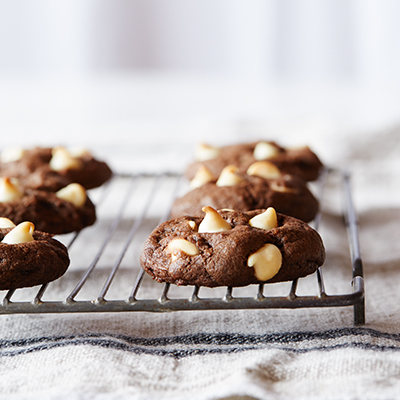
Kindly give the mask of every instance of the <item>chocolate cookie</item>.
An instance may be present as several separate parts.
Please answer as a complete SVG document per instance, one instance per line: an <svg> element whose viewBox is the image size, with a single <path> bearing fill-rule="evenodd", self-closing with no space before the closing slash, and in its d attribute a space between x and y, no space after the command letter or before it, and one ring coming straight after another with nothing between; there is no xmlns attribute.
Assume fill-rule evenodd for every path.
<svg viewBox="0 0 400 400"><path fill-rule="evenodd" d="M325 257L325 251L322 240L318 233L307 224L295 218L276 213L272 207L266 210L254 210L249 212L225 211L217 211L210 207L204 207L205 217L182 217L164 222L154 230L146 241L140 257L141 266L154 280L182 285L193 285L213 287L220 286L245 286L251 284L280 282L293 280L315 272L317 268L323 264Z"/></svg>
<svg viewBox="0 0 400 400"><path fill-rule="evenodd" d="M283 148L274 142L262 141L257 142L237 144L217 148L203 144L199 145L196 151L196 161L189 165L185 174L190 180L194 177L200 165L204 165L214 176L218 176L221 172L223 168L229 165L234 165L238 167L240 172L244 172L253 163L257 161L267 160L274 164L283 172L299 176L308 181L312 181L317 179L323 166L318 157L308 147L292 148Z"/></svg>
<svg viewBox="0 0 400 400"><path fill-rule="evenodd" d="M69 151L63 147L47 148L38 148L25 150L9 149L4 150L1 157L0 170L0 176L15 177L19 179L21 184L27 188L51 191L56 191L64 187L70 183L79 183L86 189L91 189L99 186L106 182L112 176L112 172L108 165L104 162L96 159L86 150L74 151Z"/></svg>
<svg viewBox="0 0 400 400"><path fill-rule="evenodd" d="M282 174L272 163L265 161L260 161L251 165L246 174L240 174L234 166L225 167L217 181L203 169L199 170L207 182L203 184L199 173L192 181L194 186L200 185L181 197L175 200L172 206L170 216L174 218L185 215L201 215L202 206L206 204L216 209L233 209L237 211L248 211L256 209L264 209L273 206L277 212L295 217L307 222L313 220L319 208L318 201L307 187L307 183L302 179L294 175ZM268 172L263 175L263 171Z"/></svg>
<svg viewBox="0 0 400 400"><path fill-rule="evenodd" d="M0 227L0 290L7 290L34 286L47 283L56 279L63 275L67 269L70 262L67 249L63 244L53 238L49 234L34 230L34 225L30 222L24 222L14 227ZM6 224L9 226L13 224Z"/></svg>
<svg viewBox="0 0 400 400"><path fill-rule="evenodd" d="M34 223L38 230L52 234L62 234L81 230L86 227L92 225L96 220L96 215L95 206L87 195L85 190L80 184L71 184L55 193L41 190L36 190L28 189L22 190L8 178L0 178L0 216L8 218L16 224L26 221L30 221Z"/></svg>

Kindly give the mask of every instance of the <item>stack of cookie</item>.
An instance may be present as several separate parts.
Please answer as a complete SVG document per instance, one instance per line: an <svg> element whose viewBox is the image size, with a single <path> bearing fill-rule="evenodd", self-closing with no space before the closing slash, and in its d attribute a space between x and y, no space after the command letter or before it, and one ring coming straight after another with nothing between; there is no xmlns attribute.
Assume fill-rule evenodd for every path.
<svg viewBox="0 0 400 400"><path fill-rule="evenodd" d="M11 289L45 283L54 280L63 274L69 265L68 250L51 235L79 231L88 226L93 225L96 220L96 210L86 191L99 186L112 177L112 171L105 162L97 160L86 150L68 150L64 147L46 148L37 148L31 149L6 149L1 153L0 170L0 290Z"/></svg>
<svg viewBox="0 0 400 400"><path fill-rule="evenodd" d="M317 156L307 147L292 149L286 149L273 142L262 142L234 145L218 148L201 144L196 151L196 161L189 165L186 172L192 190L182 197L175 200L171 210L171 220L165 222L155 229L146 242L140 257L142 267L157 281L180 285L217 286L243 286L256 283L270 283L291 280L313 273L324 262L325 252L321 236L307 224L315 217L319 207L317 200L307 186L307 182L317 179L323 166Z"/></svg>

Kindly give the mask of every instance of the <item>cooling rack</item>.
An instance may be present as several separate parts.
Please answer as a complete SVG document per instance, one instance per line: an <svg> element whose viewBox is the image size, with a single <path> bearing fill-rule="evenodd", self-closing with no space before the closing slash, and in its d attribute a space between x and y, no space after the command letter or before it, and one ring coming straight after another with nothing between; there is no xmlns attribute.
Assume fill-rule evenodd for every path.
<svg viewBox="0 0 400 400"><path fill-rule="evenodd" d="M343 290L331 294L327 293L324 275L325 265L318 269L312 276L295 280L283 287L284 293L269 289L281 284L265 285L252 285L246 288L245 295L236 295L237 288L218 288L214 289L195 287L178 288L173 285L157 283L151 280L139 266L138 257L145 238L160 223L168 218L169 210L174 198L186 187L185 179L177 173L117 175L107 184L89 194L96 206L98 217L96 224L78 233L56 237L70 249L71 267L63 277L56 281L37 288L12 290L5 293L0 305L0 314L35 313L122 312L138 311L151 312L167 312L189 310L214 310L247 309L343 307L353 306L354 325L361 325L365 322L363 270L358 239L358 225L352 197L350 175L346 170L326 169L313 187L316 196L322 200L328 187L334 186L334 192L339 194L343 219L343 229L347 232L348 252L348 262L350 277ZM299 293L298 284L301 279L313 279L316 283L316 293ZM325 215L323 206L312 224L318 231ZM185 293L182 297L178 289ZM328 249L330 243L324 243Z"/></svg>

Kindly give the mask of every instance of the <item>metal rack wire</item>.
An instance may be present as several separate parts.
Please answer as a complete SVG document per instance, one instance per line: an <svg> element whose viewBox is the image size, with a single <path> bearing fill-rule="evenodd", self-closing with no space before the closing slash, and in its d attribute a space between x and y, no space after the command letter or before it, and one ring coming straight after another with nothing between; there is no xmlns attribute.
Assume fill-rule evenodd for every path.
<svg viewBox="0 0 400 400"><path fill-rule="evenodd" d="M348 239L352 272L352 291L348 293L330 295L326 293L322 266L314 275L318 285L318 293L314 295L297 295L298 279L291 283L289 293L276 296L264 294L266 284L253 285L253 296L234 296L233 288L227 287L222 296L200 297L201 288L193 287L189 296L182 298L170 297L170 285L151 282L160 295L147 297L142 285L146 274L138 265L137 256L131 269L136 272L136 277L128 295L122 298L106 298L112 285L117 279L123 262L134 243L139 246L144 234L148 234L157 225L168 218L169 210L173 200L184 184L181 176L173 173L153 174L119 175L95 193L97 206L99 210L111 193L117 193L118 206L113 199L113 214L111 218L99 216L99 220L90 232L98 239L101 232L104 236L95 246L95 251L91 260L72 290L64 298L53 300L44 300L48 288L52 283L41 286L35 295L25 300L14 300L16 290L8 291L0 304L0 314L33 313L119 312L125 311L164 312L186 310L267 309L276 308L336 307L353 306L355 326L365 323L363 271L358 238L357 218L353 204L349 172L327 169L321 176L315 187L317 197L323 197L328 178L334 174L340 176L339 190L343 195L343 213ZM89 299L79 300L78 296L103 258L106 250L113 239L117 236L123 222L129 220L129 225L123 235L124 240L119 242L120 251L114 252L112 263L107 258L107 275L101 288L96 289L98 294ZM84 242L88 240L82 232L63 239L70 242L65 244L70 250L78 242ZM318 230L324 212L320 212L312 224ZM130 203L134 203L135 214L127 216ZM136 200L140 195L141 203ZM145 295L139 296L143 291Z"/></svg>

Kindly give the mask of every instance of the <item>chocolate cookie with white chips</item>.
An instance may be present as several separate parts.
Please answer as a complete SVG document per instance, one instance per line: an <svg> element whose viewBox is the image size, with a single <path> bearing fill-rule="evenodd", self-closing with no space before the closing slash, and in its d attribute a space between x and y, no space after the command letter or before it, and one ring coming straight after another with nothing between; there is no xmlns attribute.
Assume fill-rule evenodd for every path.
<svg viewBox="0 0 400 400"><path fill-rule="evenodd" d="M51 148L45 148L37 147L32 149L12 148L7 148L2 151L0 159L0 176L4 176L18 178L21 185L27 188L34 189L52 191L56 191L66 186L71 183L79 183L87 190L100 186L111 178L112 171L106 162L97 159L86 149L68 149L61 146Z"/></svg>
<svg viewBox="0 0 400 400"><path fill-rule="evenodd" d="M26 221L32 221L39 231L55 234L62 234L79 231L86 227L94 224L96 220L96 210L94 205L82 185L75 183L70 184L54 193L42 190L25 189L19 186L17 180L4 177L0 179L0 216L5 217L11 220L16 224Z"/></svg>
<svg viewBox="0 0 400 400"><path fill-rule="evenodd" d="M253 284L289 281L306 276L316 271L325 261L325 249L320 235L306 223L292 217L277 213L272 208L242 212L223 210L219 211L207 206L202 208L206 216L182 217L164 222L153 231L146 241L140 256L141 267L155 280L179 285L193 285L211 287L224 286L235 287Z"/></svg>
<svg viewBox="0 0 400 400"><path fill-rule="evenodd" d="M288 148L283 147L272 141L258 141L258 142L234 144L220 147L216 147L201 143L197 147L195 153L195 161L188 166L186 170L185 175L189 180L193 179L200 166L205 166L214 176L218 176L226 166L231 165L237 166L240 172L245 172L251 164L257 161L262 161L267 160L274 164L283 172L298 176L307 181L313 181L317 179L323 167L322 163L316 154L307 146Z"/></svg>
<svg viewBox="0 0 400 400"><path fill-rule="evenodd" d="M35 230L34 224L29 221L25 221L15 226L12 221L6 218L0 218L0 290L9 290L45 284L61 277L67 270L70 262L67 248L60 242L55 239L49 234Z"/></svg>
<svg viewBox="0 0 400 400"><path fill-rule="evenodd" d="M307 186L307 182L295 175L283 173L272 163L268 161L259 161L250 165L245 173L240 173L238 167L232 166L225 167L217 180L203 165L190 183L192 190L175 200L171 208L170 217L174 218L185 215L201 215L203 205L206 204L218 210L223 209L232 209L238 211L248 211L256 209L264 209L273 206L277 212L298 218L306 222L313 220L319 210L319 202Z"/></svg>

